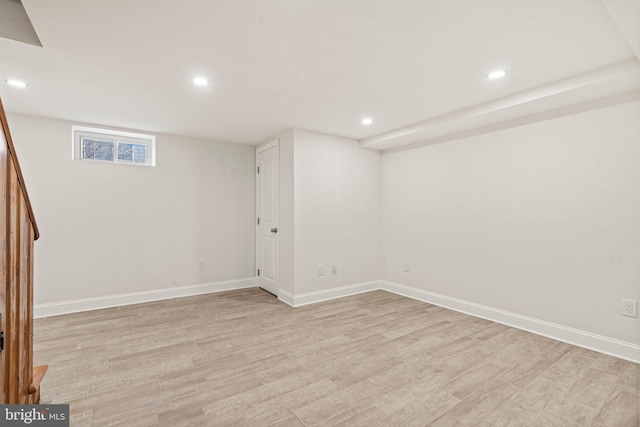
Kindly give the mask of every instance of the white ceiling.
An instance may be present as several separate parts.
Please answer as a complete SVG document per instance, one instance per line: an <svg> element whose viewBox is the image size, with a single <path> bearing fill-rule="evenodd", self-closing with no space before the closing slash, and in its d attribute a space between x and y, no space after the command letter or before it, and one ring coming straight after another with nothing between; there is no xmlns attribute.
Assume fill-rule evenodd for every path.
<svg viewBox="0 0 640 427"><path fill-rule="evenodd" d="M379 142L380 136L417 123L428 123L441 117L459 117L481 105L495 105L498 99L510 99L557 85L557 81L574 82L601 70L627 68L629 84L611 86L604 96L640 88L638 61L628 34L634 34L638 20L627 18L638 9L639 0L262 0L121 0L99 1L75 0L22 0L43 47L0 38L0 95L7 111L88 123L255 145L288 128L301 128L359 139L377 149L392 147ZM490 82L485 74L497 68L508 68L507 78ZM3 84L8 77L26 80L30 87L21 90ZM207 88L196 88L190 81L195 75L206 76L211 82ZM625 17L623 26L607 10L611 3L619 16ZM375 120L368 128L359 122L367 115ZM573 93L574 102L587 101L592 98Z"/></svg>

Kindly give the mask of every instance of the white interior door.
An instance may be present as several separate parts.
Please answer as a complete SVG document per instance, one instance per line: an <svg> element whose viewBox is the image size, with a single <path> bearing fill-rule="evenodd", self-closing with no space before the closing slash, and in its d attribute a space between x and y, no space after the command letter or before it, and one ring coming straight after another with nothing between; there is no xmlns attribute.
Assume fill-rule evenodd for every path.
<svg viewBox="0 0 640 427"><path fill-rule="evenodd" d="M279 212L279 178L278 141L257 148L257 183L256 187L257 201L257 251L256 258L257 262L258 286L277 296L279 289L278 281L279 253L278 240Z"/></svg>

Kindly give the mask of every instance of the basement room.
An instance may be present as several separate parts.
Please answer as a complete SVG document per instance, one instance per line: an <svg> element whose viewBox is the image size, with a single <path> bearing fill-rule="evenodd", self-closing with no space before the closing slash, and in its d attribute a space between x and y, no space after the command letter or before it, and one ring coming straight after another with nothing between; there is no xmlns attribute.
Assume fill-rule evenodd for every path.
<svg viewBox="0 0 640 427"><path fill-rule="evenodd" d="M0 96L3 250L0 295L0 426L432 426L639 427L640 417L640 0L421 0L209 0L162 1L0 0Z"/></svg>

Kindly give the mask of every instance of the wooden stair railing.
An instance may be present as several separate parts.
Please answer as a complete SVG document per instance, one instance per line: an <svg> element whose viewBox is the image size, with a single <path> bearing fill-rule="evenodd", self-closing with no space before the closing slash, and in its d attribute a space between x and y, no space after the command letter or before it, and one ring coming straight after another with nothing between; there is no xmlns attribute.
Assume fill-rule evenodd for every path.
<svg viewBox="0 0 640 427"><path fill-rule="evenodd" d="M16 154L3 106L0 99L0 119L2 130L0 134L0 197L2 204L0 211L0 243L3 243L3 252L0 258L0 274L2 281L0 288L0 330L4 338L0 340L0 357L0 403L9 404L19 404L38 403L40 398L40 383L47 369L46 364L34 369L33 364L33 243L39 238L39 234L21 170Z"/></svg>
<svg viewBox="0 0 640 427"><path fill-rule="evenodd" d="M48 365L39 365L41 366L34 367L32 371L32 380L29 386L28 391L29 395L35 395L33 400L38 403L40 399L40 384L48 368Z"/></svg>

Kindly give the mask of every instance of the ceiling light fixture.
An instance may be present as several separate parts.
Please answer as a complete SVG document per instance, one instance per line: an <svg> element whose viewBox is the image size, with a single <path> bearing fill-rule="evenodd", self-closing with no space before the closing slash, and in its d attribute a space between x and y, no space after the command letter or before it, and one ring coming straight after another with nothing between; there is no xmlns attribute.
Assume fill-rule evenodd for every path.
<svg viewBox="0 0 640 427"><path fill-rule="evenodd" d="M496 70L488 74L487 77L492 80L500 79L501 78L505 76L507 72L503 69L498 69L500 70Z"/></svg>
<svg viewBox="0 0 640 427"><path fill-rule="evenodd" d="M194 77L192 80L193 83L198 86L207 86L209 82L208 81L206 78L202 77Z"/></svg>
<svg viewBox="0 0 640 427"><path fill-rule="evenodd" d="M20 88L26 88L28 85L24 82L20 80L12 79L7 79L6 82L8 85Z"/></svg>
<svg viewBox="0 0 640 427"><path fill-rule="evenodd" d="M362 124L365 125L371 125L373 122L372 118L367 117L362 119Z"/></svg>

